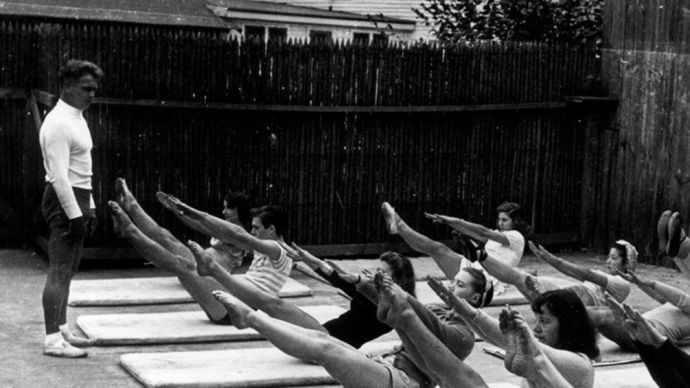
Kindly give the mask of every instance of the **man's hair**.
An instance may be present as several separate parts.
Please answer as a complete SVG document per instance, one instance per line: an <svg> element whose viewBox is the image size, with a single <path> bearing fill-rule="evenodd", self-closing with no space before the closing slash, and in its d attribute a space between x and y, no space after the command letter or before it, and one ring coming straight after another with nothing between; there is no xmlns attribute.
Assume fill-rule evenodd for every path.
<svg viewBox="0 0 690 388"><path fill-rule="evenodd" d="M287 212L279 206L271 205L266 205L254 210L253 208L252 213L253 217L259 218L265 229L272 225L275 227L275 231L278 236L284 236L287 231L288 221Z"/></svg>
<svg viewBox="0 0 690 388"><path fill-rule="evenodd" d="M61 87L75 82L85 75L92 75L98 82L104 75L103 71L95 64L89 61L76 59L69 59L59 72L59 79Z"/></svg>
<svg viewBox="0 0 690 388"><path fill-rule="evenodd" d="M226 194L224 198L225 204L228 209L236 209L237 214L240 222L246 229L250 228L252 215L251 213L252 209L251 202L249 196L242 192L235 192L231 191Z"/></svg>

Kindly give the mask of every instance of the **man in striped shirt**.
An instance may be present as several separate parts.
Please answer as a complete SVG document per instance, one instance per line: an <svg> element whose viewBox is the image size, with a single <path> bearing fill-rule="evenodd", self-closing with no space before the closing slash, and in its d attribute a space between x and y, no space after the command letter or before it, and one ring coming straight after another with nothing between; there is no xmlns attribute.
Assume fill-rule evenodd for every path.
<svg viewBox="0 0 690 388"><path fill-rule="evenodd" d="M226 221L198 210L167 194L159 193L159 200L170 210L187 225L200 232L222 241L254 252L253 260L247 273L242 277L231 274L220 265L195 242L190 241L189 245L197 261L197 273L202 276L211 276L233 295L254 308L263 310L271 315L304 327L320 327L319 323L312 317L297 311L277 296L289 276L293 262L283 247L284 241L283 237L287 229L287 213L279 207L269 205L254 210L251 233ZM167 197L167 201L160 200Z"/></svg>

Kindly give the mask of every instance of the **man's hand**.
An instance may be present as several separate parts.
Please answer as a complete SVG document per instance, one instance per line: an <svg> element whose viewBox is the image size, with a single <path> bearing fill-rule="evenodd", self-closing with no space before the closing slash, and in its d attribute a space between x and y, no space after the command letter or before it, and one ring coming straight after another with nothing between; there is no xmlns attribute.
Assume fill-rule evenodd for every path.
<svg viewBox="0 0 690 388"><path fill-rule="evenodd" d="M76 240L85 237L87 234L87 229L85 221L83 216L80 216L69 220L68 231L62 236L71 238Z"/></svg>

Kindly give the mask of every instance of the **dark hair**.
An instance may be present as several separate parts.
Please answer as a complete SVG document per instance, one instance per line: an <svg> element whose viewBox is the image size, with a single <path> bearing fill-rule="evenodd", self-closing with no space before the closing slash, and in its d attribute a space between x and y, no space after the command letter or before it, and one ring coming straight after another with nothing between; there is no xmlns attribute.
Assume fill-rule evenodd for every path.
<svg viewBox="0 0 690 388"><path fill-rule="evenodd" d="M611 248L613 248L617 250L622 260L622 263L625 268L627 268L628 260L627 250L625 246L624 245L617 242L614 242L611 246Z"/></svg>
<svg viewBox="0 0 690 388"><path fill-rule="evenodd" d="M58 75L60 83L60 85L65 86L80 79L83 75L92 75L98 82L104 75L103 71L95 64L89 61L76 59L69 59L66 63L60 70Z"/></svg>
<svg viewBox="0 0 690 388"><path fill-rule="evenodd" d="M267 205L256 209L252 209L252 216L259 218L263 226L267 228L273 225L278 236L283 236L287 233L288 219L287 212L279 206L271 205Z"/></svg>
<svg viewBox="0 0 690 388"><path fill-rule="evenodd" d="M514 229L525 235L525 236L529 234L529 228L527 223L524 217L522 206L514 202L506 201L499 205L496 210L497 213L505 213L509 216L513 223Z"/></svg>
<svg viewBox="0 0 690 388"><path fill-rule="evenodd" d="M492 301L494 289L493 285L486 279L484 272L476 268L470 267L466 267L462 269L471 275L472 278L474 279L473 284L474 291L480 295L480 300L470 304L476 307L483 307L489 305Z"/></svg>
<svg viewBox="0 0 690 388"><path fill-rule="evenodd" d="M543 293L532 302L531 307L534 313L543 314L542 306L546 306L550 312L557 318L559 326L557 342L554 347L560 349L586 354L591 359L596 359L599 355L599 350L596 340L596 331L594 325L589 316L583 303L574 291L566 289L559 289Z"/></svg>
<svg viewBox="0 0 690 388"><path fill-rule="evenodd" d="M407 257L395 252L388 251L380 255L379 259L387 264L391 267L393 280L403 289L413 296L416 296L416 291L415 286L416 286L414 269L411 262Z"/></svg>
<svg viewBox="0 0 690 388"><path fill-rule="evenodd" d="M251 206L251 202L249 196L242 192L236 192L230 191L225 195L224 199L226 207L230 209L236 209L237 214L240 222L246 229L250 228L252 215L251 213L252 209Z"/></svg>

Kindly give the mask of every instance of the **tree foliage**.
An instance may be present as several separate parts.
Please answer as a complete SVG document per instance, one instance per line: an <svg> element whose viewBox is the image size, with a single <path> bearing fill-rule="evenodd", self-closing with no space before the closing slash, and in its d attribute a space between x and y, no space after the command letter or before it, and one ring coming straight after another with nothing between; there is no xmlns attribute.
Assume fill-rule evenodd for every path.
<svg viewBox="0 0 690 388"><path fill-rule="evenodd" d="M603 0L424 0L414 11L430 28L440 42L450 42L486 40L500 40L554 42L563 42L591 47L600 47L602 39L602 18Z"/></svg>

